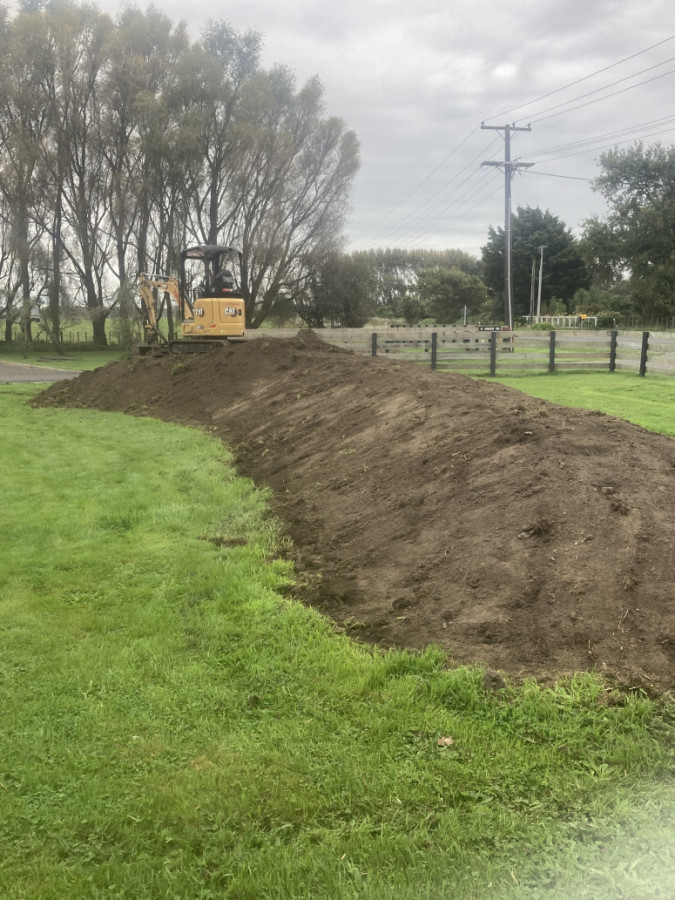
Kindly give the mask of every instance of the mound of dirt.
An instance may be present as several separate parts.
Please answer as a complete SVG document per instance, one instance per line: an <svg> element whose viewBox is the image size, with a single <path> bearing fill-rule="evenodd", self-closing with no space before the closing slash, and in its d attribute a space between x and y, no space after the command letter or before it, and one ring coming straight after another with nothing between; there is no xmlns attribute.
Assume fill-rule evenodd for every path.
<svg viewBox="0 0 675 900"><path fill-rule="evenodd" d="M115 410L204 427L219 436L234 450L238 471L273 489L275 508L293 542L301 595L362 640L411 649L440 644L454 662L477 662L515 675L554 675L593 668L625 685L672 689L675 685L674 581L672 559L675 536L675 442L603 414L571 409L528 397L500 385L355 355L326 344L309 331L290 339L258 339L205 355L124 360L51 387L38 398L38 404Z"/></svg>

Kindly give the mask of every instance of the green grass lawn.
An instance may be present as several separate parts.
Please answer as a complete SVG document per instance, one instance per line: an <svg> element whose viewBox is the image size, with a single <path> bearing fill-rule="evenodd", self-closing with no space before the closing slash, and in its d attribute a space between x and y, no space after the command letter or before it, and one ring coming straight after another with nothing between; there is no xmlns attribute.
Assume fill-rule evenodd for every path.
<svg viewBox="0 0 675 900"><path fill-rule="evenodd" d="M621 697L587 674L552 688L529 683L486 694L480 669L448 668L442 652L386 652L355 644L321 616L285 596L292 573L279 556L279 537L262 493L235 475L223 445L201 433L155 421L87 411L38 410L27 406L33 386L2 386L0 468L2 549L0 553L0 896L9 900L203 898L370 898L378 900L457 898L642 898L671 897L675 876L674 714L673 704L637 695Z"/></svg>
<svg viewBox="0 0 675 900"><path fill-rule="evenodd" d="M622 372L601 372L597 373L565 373L504 377L492 379L536 397L548 400L564 405L602 411L627 420L650 430L669 435L675 435L675 377L650 375L640 378L637 374Z"/></svg>

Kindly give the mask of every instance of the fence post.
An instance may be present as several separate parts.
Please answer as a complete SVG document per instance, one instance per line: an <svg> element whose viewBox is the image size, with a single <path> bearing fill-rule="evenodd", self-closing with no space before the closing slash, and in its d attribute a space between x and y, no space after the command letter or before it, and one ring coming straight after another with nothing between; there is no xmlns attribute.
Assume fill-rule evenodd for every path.
<svg viewBox="0 0 675 900"><path fill-rule="evenodd" d="M436 371L437 363L437 338L438 336L436 332L433 332L431 336L431 369Z"/></svg>
<svg viewBox="0 0 675 900"><path fill-rule="evenodd" d="M644 331L642 335L642 343L640 363L639 374L640 377L644 377L646 373L647 361L647 355L650 332Z"/></svg>
<svg viewBox="0 0 675 900"><path fill-rule="evenodd" d="M496 374L497 346L497 333L493 331L490 335L490 376L494 377Z"/></svg>
<svg viewBox="0 0 675 900"><path fill-rule="evenodd" d="M616 367L617 345L617 331L613 329L610 333L610 346L609 369L610 372L614 372Z"/></svg>
<svg viewBox="0 0 675 900"><path fill-rule="evenodd" d="M371 338L371 353L372 357L377 357L377 333L373 331Z"/></svg>
<svg viewBox="0 0 675 900"><path fill-rule="evenodd" d="M556 335L555 331L550 331L549 354L549 374L555 374L555 357Z"/></svg>

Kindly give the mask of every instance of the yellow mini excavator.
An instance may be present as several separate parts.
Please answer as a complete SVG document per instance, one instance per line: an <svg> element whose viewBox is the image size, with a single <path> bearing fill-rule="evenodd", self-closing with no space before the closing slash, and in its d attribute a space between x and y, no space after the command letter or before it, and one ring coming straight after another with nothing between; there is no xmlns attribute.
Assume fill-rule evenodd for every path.
<svg viewBox="0 0 675 900"><path fill-rule="evenodd" d="M141 355L169 352L176 354L207 351L236 339L242 340L245 335L244 269L241 252L235 248L217 245L196 245L183 250L180 255L180 280L174 275L140 273L139 288L144 323L145 341L137 347ZM166 293L177 306L182 338L169 341L160 331L157 307L157 292Z"/></svg>

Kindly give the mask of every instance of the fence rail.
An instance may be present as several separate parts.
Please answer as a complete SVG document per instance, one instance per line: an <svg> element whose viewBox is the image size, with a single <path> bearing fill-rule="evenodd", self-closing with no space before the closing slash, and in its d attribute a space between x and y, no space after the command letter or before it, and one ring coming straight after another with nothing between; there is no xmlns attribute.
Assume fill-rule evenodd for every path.
<svg viewBox="0 0 675 900"><path fill-rule="evenodd" d="M675 375L675 335L611 331L603 332L578 330L550 331L481 332L474 329L431 328L353 329L325 328L317 332L327 342L361 354L415 362L439 371L459 371L467 374L486 375L500 375L571 371L634 371L643 376L648 373ZM289 337L298 333L296 329L249 331L249 338Z"/></svg>

